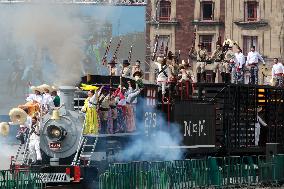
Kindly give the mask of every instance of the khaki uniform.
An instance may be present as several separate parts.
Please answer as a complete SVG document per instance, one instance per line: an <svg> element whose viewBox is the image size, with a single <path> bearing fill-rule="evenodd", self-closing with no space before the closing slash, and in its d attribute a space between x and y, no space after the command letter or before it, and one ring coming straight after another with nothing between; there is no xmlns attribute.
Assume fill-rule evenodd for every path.
<svg viewBox="0 0 284 189"><path fill-rule="evenodd" d="M197 82L201 82L201 77L202 75L204 82L206 79L206 75L205 70L206 62L208 58L208 54L206 49L200 49L198 50L190 53L191 58L192 57L196 57L197 61L194 72L195 72L197 78Z"/></svg>
<svg viewBox="0 0 284 189"><path fill-rule="evenodd" d="M222 69L221 72L230 73L230 62L234 61L235 57L235 53L231 50L228 50L225 55L225 56Z"/></svg>
<svg viewBox="0 0 284 189"><path fill-rule="evenodd" d="M130 64L129 66L123 67L121 75L123 76L121 77L130 77L131 75L131 69Z"/></svg>
<svg viewBox="0 0 284 189"><path fill-rule="evenodd" d="M216 49L213 54L212 57L213 61L214 59L213 72L216 73L217 73L218 69L221 73L222 71L220 70L223 70L222 57L222 49Z"/></svg>
<svg viewBox="0 0 284 189"><path fill-rule="evenodd" d="M107 67L109 68L109 76L117 76L118 75L118 71L116 67L112 67L111 66Z"/></svg>

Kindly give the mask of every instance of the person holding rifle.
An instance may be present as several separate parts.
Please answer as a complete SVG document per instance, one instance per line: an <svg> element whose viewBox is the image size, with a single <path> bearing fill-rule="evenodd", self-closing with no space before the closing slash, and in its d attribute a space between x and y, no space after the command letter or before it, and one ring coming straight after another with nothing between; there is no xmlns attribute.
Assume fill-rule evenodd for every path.
<svg viewBox="0 0 284 189"><path fill-rule="evenodd" d="M214 62L213 67L213 75L212 79L215 84L216 80L215 82L216 78L216 76L218 71L221 72L221 75L225 74L221 71L223 70L222 68L223 64L222 66L223 54L222 47L220 43L217 43L217 47L215 51L213 53L211 57L211 60ZM223 77L222 78L223 80Z"/></svg>
<svg viewBox="0 0 284 189"><path fill-rule="evenodd" d="M203 43L199 43L198 45L198 49L196 51L193 46L189 52L189 56L192 58L196 58L197 59L196 68L195 66L195 71L197 78L197 82L201 82L201 77L205 83L206 79L206 69L205 71L206 62L208 59L208 53Z"/></svg>

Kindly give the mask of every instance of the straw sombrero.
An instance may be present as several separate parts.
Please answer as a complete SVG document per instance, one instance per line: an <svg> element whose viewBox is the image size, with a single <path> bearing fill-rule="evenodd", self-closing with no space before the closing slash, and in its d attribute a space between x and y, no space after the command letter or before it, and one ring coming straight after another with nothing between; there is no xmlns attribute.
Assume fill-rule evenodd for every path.
<svg viewBox="0 0 284 189"><path fill-rule="evenodd" d="M6 122L1 122L0 125L0 134L3 136L7 136L9 133L9 124Z"/></svg>
<svg viewBox="0 0 284 189"><path fill-rule="evenodd" d="M42 89L42 91L48 90L49 92L53 91L52 87L46 84L42 84L44 85L37 86Z"/></svg>
<svg viewBox="0 0 284 189"><path fill-rule="evenodd" d="M23 109L19 108L14 108L10 110L9 114L11 121L15 124L20 124L20 125L25 123L27 119L27 115L28 116L26 112Z"/></svg>
<svg viewBox="0 0 284 189"><path fill-rule="evenodd" d="M33 93L35 93L35 91L39 91L41 94L43 92L41 88L40 87L32 86L30 88Z"/></svg>

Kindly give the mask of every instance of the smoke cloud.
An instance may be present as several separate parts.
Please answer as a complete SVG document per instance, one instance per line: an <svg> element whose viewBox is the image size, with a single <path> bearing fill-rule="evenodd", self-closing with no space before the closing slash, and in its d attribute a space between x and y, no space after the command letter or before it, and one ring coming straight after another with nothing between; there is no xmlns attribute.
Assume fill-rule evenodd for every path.
<svg viewBox="0 0 284 189"><path fill-rule="evenodd" d="M83 38L85 29L84 23L77 17L78 11L75 6L51 5L42 1L36 4L24 5L10 5L9 9L2 11L4 8L1 7L0 20L0 24L1 28L6 28L10 31L8 45L12 51L11 56L13 57L18 56L20 63L24 61L27 65L24 67L30 66L34 69L34 76L39 78L44 74L58 84L71 85L80 80L80 77L82 72L80 63L85 57L83 49L85 45L85 42ZM1 5L5 7L9 5ZM47 66L47 70L43 68Z"/></svg>
<svg viewBox="0 0 284 189"><path fill-rule="evenodd" d="M147 111L146 103L144 99L138 99L140 100L139 104L137 108L137 122L137 128L141 134L132 138L132 142L118 155L118 161L153 161L158 160L160 161L177 160L183 159L184 150L180 148L175 148L173 147L181 146L183 137L179 130L178 125L171 123L169 128L167 122L165 118L162 113L153 112L151 113ZM144 135L145 129L148 135ZM145 112L145 115L144 115L139 112ZM147 121L141 121L145 119ZM144 127L146 124L147 128Z"/></svg>

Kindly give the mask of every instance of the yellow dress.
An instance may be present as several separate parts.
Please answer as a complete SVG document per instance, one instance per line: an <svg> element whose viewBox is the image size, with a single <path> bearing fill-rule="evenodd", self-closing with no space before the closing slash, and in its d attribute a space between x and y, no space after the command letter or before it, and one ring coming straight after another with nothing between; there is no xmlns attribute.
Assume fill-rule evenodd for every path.
<svg viewBox="0 0 284 189"><path fill-rule="evenodd" d="M98 117L97 112L95 107L89 107L89 103L88 102L90 98L89 96L85 101L84 104L83 111L86 112L85 118L85 122L83 134L98 134L98 125L99 127L98 121Z"/></svg>

